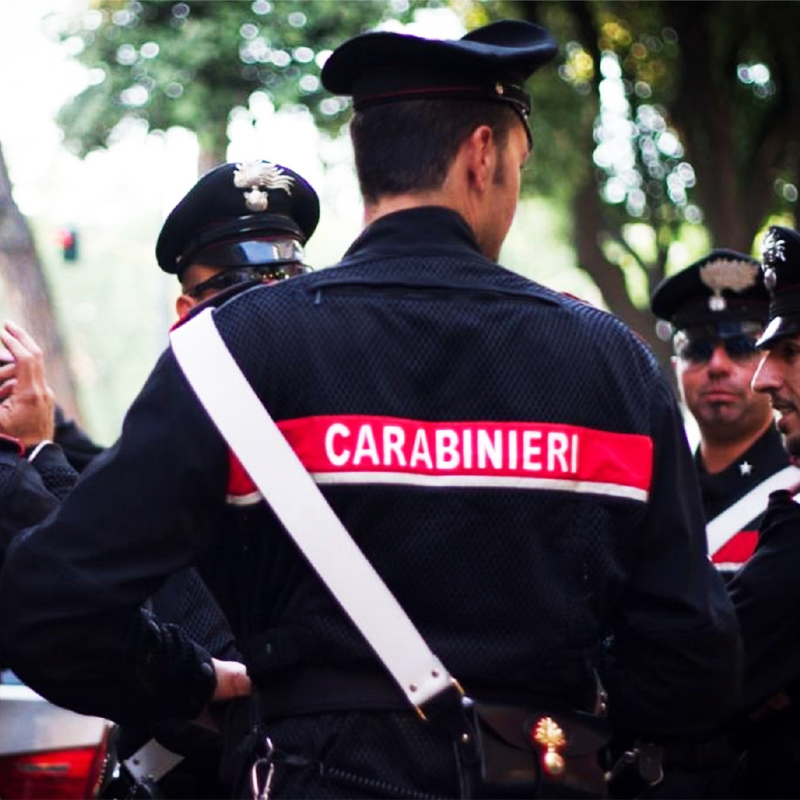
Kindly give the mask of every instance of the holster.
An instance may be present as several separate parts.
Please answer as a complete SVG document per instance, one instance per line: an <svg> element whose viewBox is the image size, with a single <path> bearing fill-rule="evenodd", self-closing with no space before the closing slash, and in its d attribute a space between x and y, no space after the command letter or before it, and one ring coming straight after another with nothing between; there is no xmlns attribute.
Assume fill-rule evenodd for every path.
<svg viewBox="0 0 800 800"><path fill-rule="evenodd" d="M605 719L577 711L553 711L548 709L502 705L475 702L470 706L480 767L480 787L475 787L476 797L520 797L541 798L570 797L603 798L607 796L605 773L601 760L601 751L609 741L611 732Z"/></svg>

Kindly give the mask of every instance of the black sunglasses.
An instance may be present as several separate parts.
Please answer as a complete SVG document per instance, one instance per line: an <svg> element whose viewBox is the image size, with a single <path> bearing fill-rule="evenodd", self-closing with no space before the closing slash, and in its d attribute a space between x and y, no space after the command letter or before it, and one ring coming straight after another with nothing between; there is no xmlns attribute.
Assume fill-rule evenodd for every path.
<svg viewBox="0 0 800 800"><path fill-rule="evenodd" d="M184 293L191 297L198 298L204 293L210 290L221 291L232 286L248 282L259 282L266 283L280 281L298 275L313 271L311 267L307 265L296 263L275 264L226 269L214 276L196 285Z"/></svg>
<svg viewBox="0 0 800 800"><path fill-rule="evenodd" d="M691 338L685 338L681 341L675 340L675 351L680 359L694 365L700 365L708 363L712 357L715 348L718 343L722 345L727 355L731 360L739 362L747 361L758 352L755 345L756 339L744 334L738 334L733 336L722 338L703 337Z"/></svg>

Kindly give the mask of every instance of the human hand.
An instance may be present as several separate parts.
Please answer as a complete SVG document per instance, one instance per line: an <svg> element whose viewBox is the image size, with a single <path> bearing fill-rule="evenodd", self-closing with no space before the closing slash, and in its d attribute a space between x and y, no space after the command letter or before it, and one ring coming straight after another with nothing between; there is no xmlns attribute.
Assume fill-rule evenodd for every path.
<svg viewBox="0 0 800 800"><path fill-rule="evenodd" d="M214 667L217 681L216 688L211 702L229 700L237 697L250 695L252 688L252 683L247 674L245 665L239 662L231 661L224 661L212 658L212 663Z"/></svg>
<svg viewBox="0 0 800 800"><path fill-rule="evenodd" d="M13 360L0 366L0 433L18 438L27 449L45 440L52 440L55 432L54 412L55 406L54 393L45 380L44 356L38 343L22 328L9 320L0 331L0 340Z"/></svg>

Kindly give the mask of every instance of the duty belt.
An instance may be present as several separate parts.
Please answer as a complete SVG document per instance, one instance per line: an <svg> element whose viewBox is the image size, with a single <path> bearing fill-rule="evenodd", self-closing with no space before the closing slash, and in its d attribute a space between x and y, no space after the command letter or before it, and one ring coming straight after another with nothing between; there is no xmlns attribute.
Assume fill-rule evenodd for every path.
<svg viewBox="0 0 800 800"><path fill-rule="evenodd" d="M259 710L264 721L277 719L291 716L361 710L406 712L411 710L405 696L388 676L377 671L363 670L346 670L320 667L303 669L274 681L267 678L259 694Z"/></svg>

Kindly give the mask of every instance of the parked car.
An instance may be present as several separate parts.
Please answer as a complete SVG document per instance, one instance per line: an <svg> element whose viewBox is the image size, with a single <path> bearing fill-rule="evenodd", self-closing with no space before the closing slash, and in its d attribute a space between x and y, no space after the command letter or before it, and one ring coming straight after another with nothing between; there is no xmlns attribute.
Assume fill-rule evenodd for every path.
<svg viewBox="0 0 800 800"><path fill-rule="evenodd" d="M108 764L109 736L112 726L107 720L79 714L54 705L25 685L9 670L0 671L0 800L86 800L97 797Z"/></svg>

